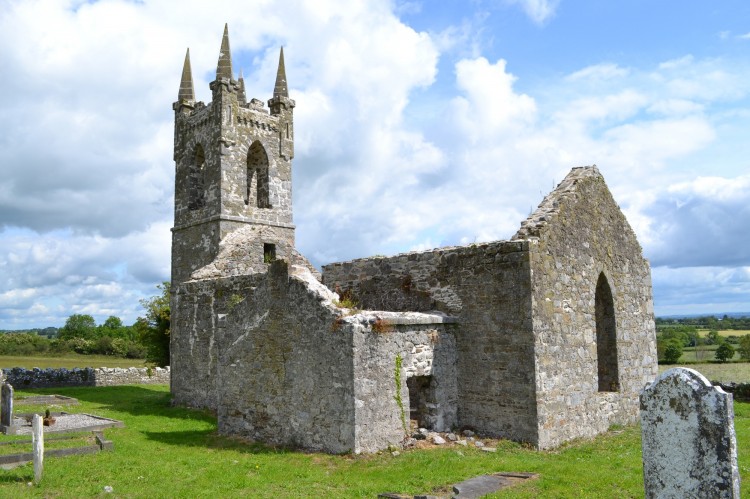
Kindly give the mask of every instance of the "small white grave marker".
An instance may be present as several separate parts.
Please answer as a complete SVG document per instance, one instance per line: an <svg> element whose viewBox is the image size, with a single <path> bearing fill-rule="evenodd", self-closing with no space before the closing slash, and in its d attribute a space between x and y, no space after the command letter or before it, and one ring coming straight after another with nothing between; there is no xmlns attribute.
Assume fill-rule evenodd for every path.
<svg viewBox="0 0 750 499"><path fill-rule="evenodd" d="M33 456L34 478L35 483L39 483L42 477L43 467L44 450L43 421L42 416L34 413L32 421L32 438Z"/></svg>
<svg viewBox="0 0 750 499"><path fill-rule="evenodd" d="M684 368L675 368L666 371L644 389L640 396L645 494L647 498L740 498L740 488L732 396L718 387L713 387L705 377L695 370Z"/></svg>

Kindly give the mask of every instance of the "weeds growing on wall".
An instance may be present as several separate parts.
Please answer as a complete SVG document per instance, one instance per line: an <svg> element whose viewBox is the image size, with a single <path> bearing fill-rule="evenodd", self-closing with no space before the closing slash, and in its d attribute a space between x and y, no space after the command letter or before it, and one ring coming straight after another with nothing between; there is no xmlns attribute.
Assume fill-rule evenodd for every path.
<svg viewBox="0 0 750 499"><path fill-rule="evenodd" d="M395 366L394 377L396 388L396 392L395 399L399 408L400 412L400 417L403 429L405 434L409 433L408 432L408 428L406 420L405 412L401 395L401 378L402 366L403 360L400 354L397 354L395 361Z"/></svg>
<svg viewBox="0 0 750 499"><path fill-rule="evenodd" d="M357 309L359 304L352 291L350 290L341 291L340 287L337 284L335 291L339 296L339 300L334 300L333 304L340 308Z"/></svg>
<svg viewBox="0 0 750 499"><path fill-rule="evenodd" d="M237 294L232 294L229 299L228 303L228 307L230 311L231 310L237 305L241 302L242 302L244 298L241 295Z"/></svg>
<svg viewBox="0 0 750 499"><path fill-rule="evenodd" d="M394 331L393 325L388 321L384 319L380 318L376 318L376 320L372 323L371 327L373 332L381 334L392 332Z"/></svg>

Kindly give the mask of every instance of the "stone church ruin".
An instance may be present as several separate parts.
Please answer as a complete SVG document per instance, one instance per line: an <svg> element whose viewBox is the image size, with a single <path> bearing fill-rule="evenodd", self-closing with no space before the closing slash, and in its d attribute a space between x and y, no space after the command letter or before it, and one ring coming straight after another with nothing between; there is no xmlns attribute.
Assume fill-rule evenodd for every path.
<svg viewBox="0 0 750 499"><path fill-rule="evenodd" d="M639 391L658 374L649 265L634 234L596 167L574 168L509 240L363 259L325 265L321 274L295 249L292 210L293 111L296 103L289 97L282 49L273 95L267 103L246 97L243 78L234 79L228 34L225 28L210 104L195 101L189 54L185 60L175 113L174 157L176 168L172 264L171 391L176 404L213 409L217 413L219 432L273 444L334 453L377 451L403 441L411 418L436 432L465 427L482 435L527 442L541 449L606 431L611 425L637 422ZM355 299L358 309L344 308L346 297Z"/></svg>

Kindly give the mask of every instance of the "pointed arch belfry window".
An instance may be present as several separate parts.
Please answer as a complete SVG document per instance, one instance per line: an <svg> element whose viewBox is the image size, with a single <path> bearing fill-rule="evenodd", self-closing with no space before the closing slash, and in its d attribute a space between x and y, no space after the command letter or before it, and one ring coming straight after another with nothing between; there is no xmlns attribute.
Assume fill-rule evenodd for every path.
<svg viewBox="0 0 750 499"><path fill-rule="evenodd" d="M611 288L606 277L603 272L599 274L595 295L595 312L597 353L598 391L603 392L619 391L619 375L617 349L616 326L614 303Z"/></svg>
<svg viewBox="0 0 750 499"><path fill-rule="evenodd" d="M269 186L269 163L267 154L263 146L259 141L253 142L248 151L247 162L246 189L245 202L248 205L253 205L259 208L271 208Z"/></svg>
<svg viewBox="0 0 750 499"><path fill-rule="evenodd" d="M201 145L197 144L195 151L189 170L189 210L195 210L204 207L205 203L205 176L206 164L204 151Z"/></svg>

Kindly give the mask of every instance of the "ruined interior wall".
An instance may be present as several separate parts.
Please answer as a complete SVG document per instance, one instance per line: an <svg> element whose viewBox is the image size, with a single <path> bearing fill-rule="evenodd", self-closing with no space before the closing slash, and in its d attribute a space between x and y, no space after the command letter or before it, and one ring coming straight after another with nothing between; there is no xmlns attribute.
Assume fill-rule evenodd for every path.
<svg viewBox="0 0 750 499"><path fill-rule="evenodd" d="M336 296L319 284L310 273L300 268L293 268L293 275L289 275L286 262L278 261L270 265L268 273L254 279L247 277L234 278L254 283L235 294L218 335L218 421L220 433L240 436L272 444L335 453L351 452L354 447L354 379L352 359L352 334L348 328L334 328L338 312L332 303Z"/></svg>
<svg viewBox="0 0 750 499"><path fill-rule="evenodd" d="M432 376L433 384L430 403L433 414L432 429L436 431L449 431L457 425L458 390L457 385L457 360L453 327L443 322L453 320L432 314L367 312L345 318L342 324L349 328L353 337L354 383L355 409L355 453L377 451L402 442L410 427L410 409L407 379L412 375ZM379 317L380 328L373 327L374 317Z"/></svg>
<svg viewBox="0 0 750 499"><path fill-rule="evenodd" d="M232 304L263 281L263 273L248 276L173 283L171 301L170 365L172 370L171 391L174 404L217 410L221 386L217 382L219 366L219 319L227 313Z"/></svg>
<svg viewBox="0 0 750 499"><path fill-rule="evenodd" d="M452 248L442 248L426 252L402 254L387 258L370 258L328 265L323 268L323 282L332 289L351 290L361 308L398 311L420 311L439 310L458 318L456 337L458 393L458 426L472 428L484 434L535 443L537 438L533 340L532 336L530 274L527 242L495 242Z"/></svg>
<svg viewBox="0 0 750 499"><path fill-rule="evenodd" d="M594 169L574 169L557 190L548 196L534 215L525 223L518 236L532 238L531 255L537 388L539 409L539 447L547 448L577 437L589 437L607 430L610 425L634 423L638 415L638 392L657 374L657 363L651 292L650 269L633 232L607 188L601 175ZM605 274L611 288L614 301L619 375L619 391L599 391L598 381L595 294L600 272Z"/></svg>

